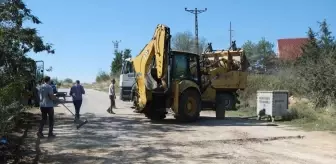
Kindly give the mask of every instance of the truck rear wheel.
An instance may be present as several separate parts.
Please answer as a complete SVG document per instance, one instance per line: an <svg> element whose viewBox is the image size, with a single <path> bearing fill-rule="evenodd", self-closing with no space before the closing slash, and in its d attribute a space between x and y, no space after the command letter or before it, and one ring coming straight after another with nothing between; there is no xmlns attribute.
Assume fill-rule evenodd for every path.
<svg viewBox="0 0 336 164"><path fill-rule="evenodd" d="M216 110L216 118L221 119L225 117L225 112L226 110L230 110L234 108L236 102L235 99L234 95L230 93L224 92L220 93L217 93L216 96L216 102L215 106Z"/></svg>
<svg viewBox="0 0 336 164"><path fill-rule="evenodd" d="M180 121L187 122L195 121L199 118L201 109L201 97L199 93L196 89L187 89L180 95L179 102L179 107L178 112L175 116L176 119Z"/></svg>

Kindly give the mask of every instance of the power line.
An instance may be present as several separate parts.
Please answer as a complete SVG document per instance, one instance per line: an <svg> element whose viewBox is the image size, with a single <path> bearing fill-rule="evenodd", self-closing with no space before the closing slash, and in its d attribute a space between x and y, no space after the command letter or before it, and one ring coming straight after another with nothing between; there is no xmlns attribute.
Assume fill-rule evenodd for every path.
<svg viewBox="0 0 336 164"><path fill-rule="evenodd" d="M115 51L118 51L119 45L119 44L121 41L120 39L119 41L117 40L115 41L111 41L113 42Z"/></svg>
<svg viewBox="0 0 336 164"><path fill-rule="evenodd" d="M193 14L194 14L195 18L195 35L196 39L195 39L196 41L195 45L196 47L196 51L198 55L199 53L199 47L198 32L198 14L200 14L208 10L207 9L206 7L204 10L199 10L196 8L193 10L189 10L186 8L185 7L185 11L189 12Z"/></svg>

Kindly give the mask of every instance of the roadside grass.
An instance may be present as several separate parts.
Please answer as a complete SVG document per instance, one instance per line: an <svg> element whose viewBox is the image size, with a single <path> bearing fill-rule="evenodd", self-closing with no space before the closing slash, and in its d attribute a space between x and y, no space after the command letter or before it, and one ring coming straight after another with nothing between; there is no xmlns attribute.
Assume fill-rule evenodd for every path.
<svg viewBox="0 0 336 164"><path fill-rule="evenodd" d="M313 109L313 104L305 102L297 102L296 104L290 105L289 110L290 115L289 116L290 120L280 119L276 119L275 122L281 124L288 125L300 128L306 131L329 131L336 134L336 108L331 105L325 108L317 109ZM256 117L257 115L256 111L256 107L247 107L243 108L239 108L237 111L228 111L226 116L233 117Z"/></svg>
<svg viewBox="0 0 336 164"><path fill-rule="evenodd" d="M308 131L331 131L336 132L336 111L333 105L329 105L329 106L325 108L315 109L312 108L312 104L302 103L297 103L290 109L294 118L292 121L287 121L283 123L295 126L296 126Z"/></svg>

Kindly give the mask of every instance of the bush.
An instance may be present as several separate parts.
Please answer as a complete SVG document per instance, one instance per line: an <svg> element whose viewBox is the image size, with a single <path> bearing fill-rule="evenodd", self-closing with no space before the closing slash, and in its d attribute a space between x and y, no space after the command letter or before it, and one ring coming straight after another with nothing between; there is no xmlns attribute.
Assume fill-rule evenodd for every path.
<svg viewBox="0 0 336 164"><path fill-rule="evenodd" d="M316 121L318 118L317 113L314 109L312 105L311 107L312 104L305 103L301 102L297 102L299 103L293 105L290 109L290 114L293 120L294 119L306 119L312 121Z"/></svg>
<svg viewBox="0 0 336 164"><path fill-rule="evenodd" d="M106 72L102 71L100 71L96 77L96 82L105 82L111 80L111 79L110 75Z"/></svg>
<svg viewBox="0 0 336 164"><path fill-rule="evenodd" d="M67 83L72 84L73 82L73 80L69 78L67 78L63 80L66 84Z"/></svg>
<svg viewBox="0 0 336 164"><path fill-rule="evenodd" d="M298 94L298 92L296 87L299 82L299 81L294 80L293 76L294 76L291 69L283 69L283 70L278 72L278 73L270 75L262 74L249 74L247 78L247 86L245 90L243 91L239 91L239 99L241 103L240 107L256 107L256 95L258 90L287 90L294 94Z"/></svg>

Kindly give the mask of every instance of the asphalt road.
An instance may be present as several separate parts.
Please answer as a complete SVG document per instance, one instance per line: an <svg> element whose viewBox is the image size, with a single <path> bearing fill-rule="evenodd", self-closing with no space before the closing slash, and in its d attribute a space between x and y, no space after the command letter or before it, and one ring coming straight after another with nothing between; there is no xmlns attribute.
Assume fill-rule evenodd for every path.
<svg viewBox="0 0 336 164"><path fill-rule="evenodd" d="M224 120L214 120L214 112L202 112L200 121L189 124L177 124L170 114L163 122L157 123L150 122L141 114L132 113L131 102L122 102L117 99L116 115L112 115L106 112L109 105L108 93L87 89L83 101L81 112L83 118L87 118L89 123L77 130L70 114L61 104L54 108L57 112L55 127L56 139L43 139L37 143L36 147L40 149L41 154L38 160L42 163L69 163L73 164L98 163L168 163L189 163L193 164L218 163L246 163L250 164L277 163L293 163L312 164L316 163L329 164L336 163L336 136L323 132L304 132L293 128L260 122L253 120L234 118L228 118ZM69 96L65 105L71 110L75 111ZM35 137L34 133L29 136ZM296 137L299 135L305 138Z"/></svg>

